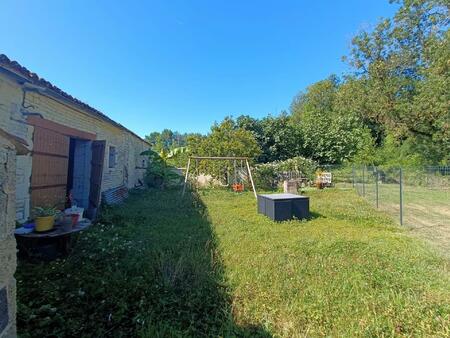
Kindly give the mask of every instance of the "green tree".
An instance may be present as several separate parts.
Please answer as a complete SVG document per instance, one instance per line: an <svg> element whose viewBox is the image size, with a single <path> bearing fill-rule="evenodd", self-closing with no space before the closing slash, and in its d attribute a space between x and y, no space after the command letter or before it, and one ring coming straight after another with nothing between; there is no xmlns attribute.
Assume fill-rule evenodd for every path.
<svg viewBox="0 0 450 338"><path fill-rule="evenodd" d="M442 0L398 0L391 1L399 4L400 8L392 19L383 19L372 32L363 31L352 40L353 46L348 60L355 70L354 79L347 93L341 97L341 107L357 107L360 116L370 127L379 144L383 143L383 138L390 134L400 147L404 141L413 146L405 147L414 152L421 152L429 162L443 161L448 149L448 119L449 103L448 66L448 50L449 2ZM352 92L358 93L357 99L352 101L350 97Z"/></svg>
<svg viewBox="0 0 450 338"><path fill-rule="evenodd" d="M308 87L306 92L299 93L293 100L290 109L294 122L300 122L303 115L316 113L317 114L321 114L329 112L333 110L337 91L339 86L339 79L334 75L332 75L327 79L316 83Z"/></svg>
<svg viewBox="0 0 450 338"><path fill-rule="evenodd" d="M260 150L256 140L251 132L242 128L239 128L231 117L227 117L220 123L215 123L211 128L211 132L205 137L198 136L192 137L189 140L188 146L192 154L203 156L245 156L252 159L256 157L260 154Z"/></svg>
<svg viewBox="0 0 450 338"><path fill-rule="evenodd" d="M155 187L163 189L167 186L171 184L178 184L181 178L180 174L176 171L173 165L169 161L175 159L181 155L187 153L187 147L177 147L179 148L174 148L170 151L162 150L158 153L155 151L150 149L145 151L140 154L145 155L149 157L149 162L150 164L147 169L145 177L145 180L148 186Z"/></svg>
<svg viewBox="0 0 450 338"><path fill-rule="evenodd" d="M426 154L428 159L433 163L441 161L442 165L446 163L450 164L450 57L450 31L447 31L443 39L431 39L427 42L427 46L425 60L429 66L423 71L423 80L417 85L417 95L415 96L411 106L411 114L409 122L410 128L414 130L413 135L417 145L421 146L414 149L421 154Z"/></svg>
<svg viewBox="0 0 450 338"><path fill-rule="evenodd" d="M237 156L248 157L251 161L260 155L260 149L256 140L252 132L239 127L231 117L227 117L220 123L216 123L211 127L211 131L207 136L195 135L188 138L188 147L191 155L204 156ZM209 174L221 180L225 179L225 182L230 182L234 168L234 163L226 160L222 161L195 161L193 164L193 172L196 171Z"/></svg>
<svg viewBox="0 0 450 338"><path fill-rule="evenodd" d="M262 119L255 119L248 116L241 116L236 119L237 126L251 132L255 138L261 150L261 154L257 157L257 162L261 163L284 160L301 155L303 142L300 130L296 125L292 123L291 118L286 112L282 112L279 116L268 116Z"/></svg>
<svg viewBox="0 0 450 338"><path fill-rule="evenodd" d="M367 159L368 150L372 145L372 138L369 130L358 115L347 107L337 110L338 93L343 85L340 82L334 75L326 80L320 81L308 87L306 92L300 94L292 101L291 108L292 117L300 130L303 140L303 155L321 163L341 163L352 158L358 154ZM360 154L364 148L366 155Z"/></svg>
<svg viewBox="0 0 450 338"><path fill-rule="evenodd" d="M168 152L173 149L186 146L188 137L193 134L185 133L181 133L177 131L173 131L169 129L165 129L161 132L152 132L146 136L146 140L152 145L152 149L158 153L164 150Z"/></svg>
<svg viewBox="0 0 450 338"><path fill-rule="evenodd" d="M370 92L367 79L363 78L358 78L354 76L346 76L337 90L335 94L334 107L333 106L334 111L342 113L342 112L358 118L363 124L363 125L368 127L373 138L375 145L380 146L382 143L386 133L385 126L377 119L371 117L377 114L370 111L372 107L369 100Z"/></svg>

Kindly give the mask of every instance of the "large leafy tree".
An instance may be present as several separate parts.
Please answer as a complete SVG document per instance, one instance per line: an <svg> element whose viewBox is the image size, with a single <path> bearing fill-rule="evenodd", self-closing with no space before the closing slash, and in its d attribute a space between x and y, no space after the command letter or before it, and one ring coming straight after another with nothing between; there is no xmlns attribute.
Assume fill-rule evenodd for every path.
<svg viewBox="0 0 450 338"><path fill-rule="evenodd" d="M443 153L433 146L439 143L439 147L446 149L448 124L449 99L448 72L448 50L449 2L444 0L391 0L401 6L393 18L382 20L372 32L363 31L352 40L353 46L348 61L355 68L354 79L351 85L352 89L342 96L343 107L349 107L351 92L358 93L356 105L360 115L371 127L378 141L387 134L392 135L400 144L408 139L418 143L418 147L411 147L411 151L419 151L430 154L430 162L442 159Z"/></svg>
<svg viewBox="0 0 450 338"><path fill-rule="evenodd" d="M181 133L177 131L173 131L169 129L165 129L161 132L153 132L146 136L146 140L152 145L152 149L157 152L165 151L168 152L175 148L183 147L187 145L187 138L193 134L185 133Z"/></svg>
<svg viewBox="0 0 450 338"><path fill-rule="evenodd" d="M230 117L226 117L221 123L216 123L211 127L211 131L207 136L193 135L188 138L188 148L191 155L206 156L248 157L252 161L258 157L260 153L260 149L256 140L252 132L238 126L234 120ZM241 161L231 161L225 160L223 161L196 161L192 164L194 168L198 173L205 173L213 176L220 180L224 180L229 182L232 177L236 167L241 165Z"/></svg>
<svg viewBox="0 0 450 338"><path fill-rule="evenodd" d="M307 91L295 97L291 106L292 116L302 131L305 148L305 155L321 161L339 162L348 158L369 158L376 162L391 162L400 161L413 164L424 163L449 162L450 145L449 128L450 115L449 68L450 51L449 44L449 2L442 0L391 0L399 5L399 9L393 18L380 21L373 31L361 31L353 40L350 55L346 59L354 69L353 73L346 75L341 82L334 76L310 86ZM361 152L370 153L371 144L380 148L379 156L361 156ZM368 136L368 130L372 139Z"/></svg>
<svg viewBox="0 0 450 338"><path fill-rule="evenodd" d="M427 157L435 162L440 159L444 163L450 163L450 33L448 30L443 39L430 39L427 43L427 47L425 53L425 61L429 66L423 70L423 80L417 86L417 94L411 104L411 114L409 122L410 128L414 130L413 135L417 145L422 145L421 149L416 150L420 153L429 155Z"/></svg>
<svg viewBox="0 0 450 338"><path fill-rule="evenodd" d="M372 142L369 131L357 114L349 109L336 110L338 94L342 86L336 76L333 76L325 80L316 83L307 88L306 92L302 93L295 97L291 105L292 118L297 123L303 138L303 155L322 163L340 163L353 157L362 149Z"/></svg>
<svg viewBox="0 0 450 338"><path fill-rule="evenodd" d="M374 140L374 143L378 146L382 144L385 134L385 126L376 119L372 118L372 115L367 113L370 110L371 104L368 100L370 88L367 84L367 79L362 78L358 78L354 76L346 76L341 84L335 93L333 108L334 111L351 115L358 118L362 122L364 126L368 127Z"/></svg>
<svg viewBox="0 0 450 338"><path fill-rule="evenodd" d="M286 112L282 112L279 116L268 116L261 119L257 119L246 116L241 116L236 119L237 126L251 132L255 138L261 150L261 153L256 160L263 163L284 160L300 155L302 152L302 147L303 143L301 135L300 129L293 124L291 118Z"/></svg>
<svg viewBox="0 0 450 338"><path fill-rule="evenodd" d="M237 126L235 121L231 118L227 117L220 123L215 123L211 128L211 132L206 136L196 136L189 138L188 145L189 149L192 154L203 156L243 156L251 158L256 158L260 153L260 149L255 138L251 132Z"/></svg>
<svg viewBox="0 0 450 338"><path fill-rule="evenodd" d="M332 75L327 79L316 83L308 87L306 92L301 92L294 98L290 108L293 120L299 123L303 115L316 113L321 114L329 112L333 110L337 90L339 86L339 81L338 76Z"/></svg>

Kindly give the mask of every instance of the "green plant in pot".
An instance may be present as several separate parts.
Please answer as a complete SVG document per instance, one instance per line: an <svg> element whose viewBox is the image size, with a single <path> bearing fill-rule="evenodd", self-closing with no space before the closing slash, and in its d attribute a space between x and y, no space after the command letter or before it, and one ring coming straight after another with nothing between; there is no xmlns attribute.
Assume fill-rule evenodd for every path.
<svg viewBox="0 0 450 338"><path fill-rule="evenodd" d="M54 207L36 207L33 209L33 213L35 221L35 231L40 232L48 231L51 230L54 226L55 221L55 217L59 212L59 210Z"/></svg>

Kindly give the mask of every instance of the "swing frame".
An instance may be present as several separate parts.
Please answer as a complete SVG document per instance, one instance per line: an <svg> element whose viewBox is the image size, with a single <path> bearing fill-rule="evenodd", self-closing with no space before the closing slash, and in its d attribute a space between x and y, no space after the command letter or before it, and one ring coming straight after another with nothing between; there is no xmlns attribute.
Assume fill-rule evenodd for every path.
<svg viewBox="0 0 450 338"><path fill-rule="evenodd" d="M252 175L250 166L248 161L248 157L241 157L223 156L225 157L217 156L190 156L188 159L182 193L182 195L184 195L189 175L191 160L197 160L195 161L206 160L226 160L233 161L240 160L245 161L247 170L252 187L252 188L255 198L257 198L257 195Z"/></svg>

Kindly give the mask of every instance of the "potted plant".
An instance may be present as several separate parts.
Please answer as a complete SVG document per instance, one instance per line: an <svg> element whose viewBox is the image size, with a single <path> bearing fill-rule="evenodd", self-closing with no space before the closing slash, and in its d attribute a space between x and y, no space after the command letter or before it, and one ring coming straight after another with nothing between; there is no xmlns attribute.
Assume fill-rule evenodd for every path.
<svg viewBox="0 0 450 338"><path fill-rule="evenodd" d="M33 213L35 218L35 231L40 232L48 231L52 229L54 225L55 220L55 216L59 211L54 207L36 207L33 209Z"/></svg>

